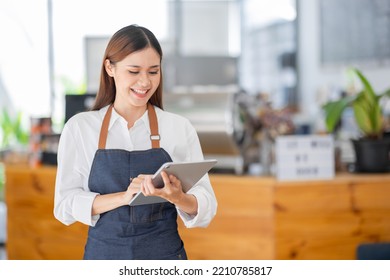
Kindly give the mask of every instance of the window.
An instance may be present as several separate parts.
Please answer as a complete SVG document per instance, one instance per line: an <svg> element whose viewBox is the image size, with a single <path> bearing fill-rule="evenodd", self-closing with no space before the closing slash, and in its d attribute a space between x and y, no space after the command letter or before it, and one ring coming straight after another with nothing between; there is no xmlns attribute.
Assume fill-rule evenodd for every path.
<svg viewBox="0 0 390 280"><path fill-rule="evenodd" d="M295 65L297 44L295 18L296 18L296 9L294 0L259 1L253 0L243 0L243 25L242 29L243 47L242 47L240 84L244 87L245 90L253 94L263 93L267 94L274 107L297 106L297 78Z"/></svg>

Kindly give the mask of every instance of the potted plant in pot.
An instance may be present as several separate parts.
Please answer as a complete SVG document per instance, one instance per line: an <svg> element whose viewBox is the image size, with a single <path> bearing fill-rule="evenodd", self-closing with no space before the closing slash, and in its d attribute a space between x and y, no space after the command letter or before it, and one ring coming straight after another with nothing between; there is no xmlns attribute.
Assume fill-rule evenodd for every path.
<svg viewBox="0 0 390 280"><path fill-rule="evenodd" d="M362 135L357 139L351 139L355 153L356 159L356 168L358 172L385 172L389 170L390 158L389 159L390 143L390 139L384 137L384 117L380 101L385 96L390 97L390 88L379 94L375 92L371 84L359 69L353 68L352 71L358 77L362 84L362 90L355 95L351 96L347 96L335 101L330 101L323 106L325 114L325 122L328 132L333 132L340 120L343 112L347 107L353 107L354 118L359 129Z"/></svg>

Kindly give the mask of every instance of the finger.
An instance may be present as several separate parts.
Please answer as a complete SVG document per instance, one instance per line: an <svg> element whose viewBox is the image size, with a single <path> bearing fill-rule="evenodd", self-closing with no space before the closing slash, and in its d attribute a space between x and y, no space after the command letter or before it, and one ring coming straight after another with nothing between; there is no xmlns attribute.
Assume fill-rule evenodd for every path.
<svg viewBox="0 0 390 280"><path fill-rule="evenodd" d="M144 179L147 175L143 174L140 174L136 177L130 177L130 183L133 183L140 184Z"/></svg>
<svg viewBox="0 0 390 280"><path fill-rule="evenodd" d="M173 175L169 175L169 179L171 183L174 183L178 181L178 179Z"/></svg>
<svg viewBox="0 0 390 280"><path fill-rule="evenodd" d="M147 176L151 176L150 175L144 174L140 174L136 177L130 177L130 184L140 184L144 181Z"/></svg>
<svg viewBox="0 0 390 280"><path fill-rule="evenodd" d="M135 188L140 187L140 186L142 183L142 181L133 180L133 182L131 182L129 186L133 188Z"/></svg>
<svg viewBox="0 0 390 280"><path fill-rule="evenodd" d="M167 185L171 183L171 182L168 175L165 171L162 171L161 174L162 180L163 178L164 185Z"/></svg>
<svg viewBox="0 0 390 280"><path fill-rule="evenodd" d="M151 178L149 175L149 177L145 179L145 182L148 188L151 195L160 195L161 193L161 188L156 188L153 183Z"/></svg>
<svg viewBox="0 0 390 280"><path fill-rule="evenodd" d="M142 185L138 184L131 183L128 187L128 189L135 190L140 190L141 186Z"/></svg>
<svg viewBox="0 0 390 280"><path fill-rule="evenodd" d="M172 186L173 185L177 188L181 189L181 181L176 177L172 175L169 176Z"/></svg>
<svg viewBox="0 0 390 280"><path fill-rule="evenodd" d="M147 191L143 182L140 184L140 189L143 194L146 195L147 195Z"/></svg>
<svg viewBox="0 0 390 280"><path fill-rule="evenodd" d="M151 181L151 177L149 176L147 176L142 183L146 195L154 195L155 188L154 187Z"/></svg>
<svg viewBox="0 0 390 280"><path fill-rule="evenodd" d="M164 192L163 193L163 188L156 188L153 184L151 177L150 175L149 177L145 178L145 182L144 180L143 184L145 188L145 192L147 195L156 196L162 196Z"/></svg>

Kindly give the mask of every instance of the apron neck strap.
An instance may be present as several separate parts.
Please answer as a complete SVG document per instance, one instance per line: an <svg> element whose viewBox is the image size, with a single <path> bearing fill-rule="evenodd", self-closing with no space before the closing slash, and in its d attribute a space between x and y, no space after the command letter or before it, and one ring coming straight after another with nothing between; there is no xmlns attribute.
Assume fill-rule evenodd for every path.
<svg viewBox="0 0 390 280"><path fill-rule="evenodd" d="M152 144L152 148L160 148L160 136L158 130L158 125L156 113L153 105L149 103L147 105L149 121L150 129L151 133L150 137ZM104 117L101 128L100 133L98 147L98 149L105 149L108 132L108 129L112 112L113 104L111 104L108 109Z"/></svg>
<svg viewBox="0 0 390 280"><path fill-rule="evenodd" d="M151 133L150 137L152 144L152 148L160 148L160 137L159 133L158 126L157 118L154 106L150 103L148 103L148 112L149 124Z"/></svg>
<svg viewBox="0 0 390 280"><path fill-rule="evenodd" d="M113 105L114 104L111 104L108 109L104 117L101 128L100 133L99 140L98 149L105 149L107 136L108 134L108 129L110 121Z"/></svg>

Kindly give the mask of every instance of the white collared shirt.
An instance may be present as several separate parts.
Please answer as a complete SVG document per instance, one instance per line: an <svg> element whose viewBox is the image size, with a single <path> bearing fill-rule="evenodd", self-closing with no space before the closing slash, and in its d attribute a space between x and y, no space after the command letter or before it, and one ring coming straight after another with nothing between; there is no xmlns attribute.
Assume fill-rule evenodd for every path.
<svg viewBox="0 0 390 280"><path fill-rule="evenodd" d="M64 224L69 225L77 221L89 225L94 226L99 219L99 215L91 216L93 200L99 193L91 192L88 187L88 180L91 167L97 149L101 125L108 106L97 111L83 112L72 117L65 125L59 142L57 175L55 187L54 214L56 218ZM193 161L203 160L203 155L196 131L188 120L178 115L164 111L155 106L159 127L160 145L171 157L174 162ZM127 121L113 109L108 130L106 149L121 149L130 151L151 149L149 121L147 111L135 122L133 127L127 129ZM217 201L207 174L188 193L192 194L197 198L198 204L197 215L191 216L178 209L178 213L186 227L206 227L216 214Z"/></svg>

